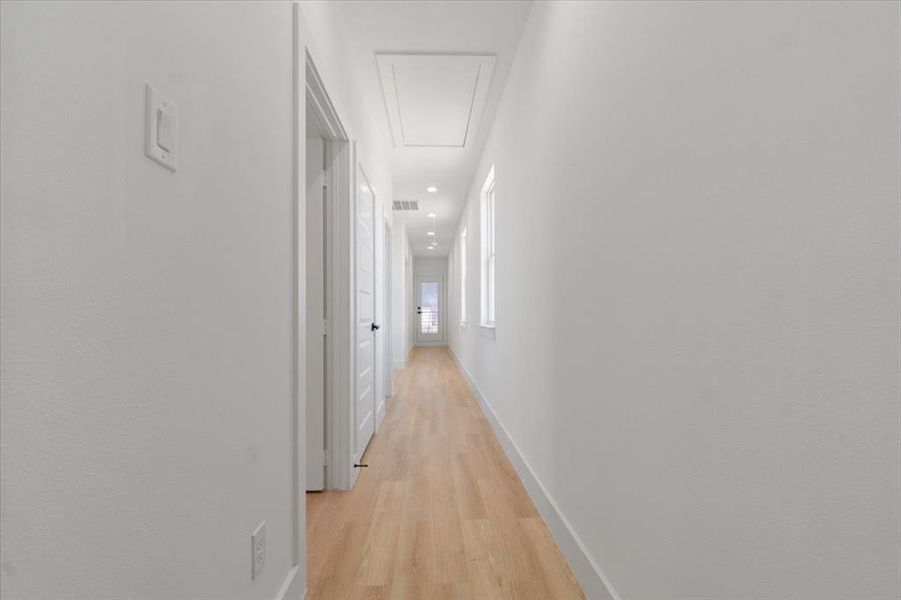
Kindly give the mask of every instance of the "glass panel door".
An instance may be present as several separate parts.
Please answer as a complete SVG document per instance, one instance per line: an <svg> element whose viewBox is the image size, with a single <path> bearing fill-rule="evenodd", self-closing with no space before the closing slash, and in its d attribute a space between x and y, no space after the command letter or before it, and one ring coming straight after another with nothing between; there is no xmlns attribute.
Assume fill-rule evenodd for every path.
<svg viewBox="0 0 901 600"><path fill-rule="evenodd" d="M443 304L442 283L440 278L431 278L423 277L417 279L417 342L443 342Z"/></svg>

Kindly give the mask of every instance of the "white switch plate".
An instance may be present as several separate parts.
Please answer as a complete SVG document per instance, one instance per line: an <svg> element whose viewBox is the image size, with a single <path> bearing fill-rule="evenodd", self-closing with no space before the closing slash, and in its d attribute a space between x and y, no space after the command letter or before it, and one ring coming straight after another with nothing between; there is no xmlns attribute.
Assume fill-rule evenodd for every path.
<svg viewBox="0 0 901 600"><path fill-rule="evenodd" d="M265 526L265 521L262 521L252 535L252 580L255 580L261 573L265 563L266 549Z"/></svg>
<svg viewBox="0 0 901 600"><path fill-rule="evenodd" d="M177 169L177 132L178 126L177 107L150 85L145 83L145 155L156 162L173 171ZM160 145L161 140L166 148ZM160 124L164 125L161 131Z"/></svg>

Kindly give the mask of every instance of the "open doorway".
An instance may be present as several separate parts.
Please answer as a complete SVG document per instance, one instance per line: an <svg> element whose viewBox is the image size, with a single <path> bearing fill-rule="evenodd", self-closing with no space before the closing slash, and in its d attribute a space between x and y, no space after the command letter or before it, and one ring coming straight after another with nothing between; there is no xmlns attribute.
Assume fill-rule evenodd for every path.
<svg viewBox="0 0 901 600"><path fill-rule="evenodd" d="M330 261L328 224L331 201L329 197L329 148L308 106L307 110L306 147L305 257L306 279L306 370L306 487L307 491L320 491L325 489L327 458L327 416L328 370L331 362L328 331L330 280L328 267Z"/></svg>
<svg viewBox="0 0 901 600"><path fill-rule="evenodd" d="M305 281L303 312L305 320L304 358L305 438L305 490L310 491L349 487L350 453L347 446L350 417L347 411L349 393L346 369L349 353L349 323L347 318L350 292L346 279L348 256L347 243L349 224L347 204L351 195L351 169L353 148L345 130L329 99L311 58L307 55L305 97L305 178L303 246Z"/></svg>

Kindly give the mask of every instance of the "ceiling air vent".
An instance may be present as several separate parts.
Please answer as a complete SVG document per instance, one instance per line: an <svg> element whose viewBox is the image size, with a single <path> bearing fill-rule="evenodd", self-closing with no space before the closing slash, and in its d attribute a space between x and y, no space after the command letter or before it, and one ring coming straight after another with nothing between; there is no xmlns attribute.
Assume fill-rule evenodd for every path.
<svg viewBox="0 0 901 600"><path fill-rule="evenodd" d="M396 211L418 211L418 201L399 200L395 200L393 203L393 209Z"/></svg>

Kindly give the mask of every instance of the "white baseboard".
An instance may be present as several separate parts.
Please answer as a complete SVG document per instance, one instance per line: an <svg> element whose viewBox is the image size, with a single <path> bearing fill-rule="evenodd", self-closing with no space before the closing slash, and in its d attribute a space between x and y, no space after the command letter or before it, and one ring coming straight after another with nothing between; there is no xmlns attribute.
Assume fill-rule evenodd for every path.
<svg viewBox="0 0 901 600"><path fill-rule="evenodd" d="M304 600L306 593L306 589L302 588L301 577L297 576L299 572L299 568L295 565L289 572L279 592L276 596L274 600Z"/></svg>
<svg viewBox="0 0 901 600"><path fill-rule="evenodd" d="M434 341L432 342L416 342L415 347L424 347L443 346L447 346L447 341Z"/></svg>
<svg viewBox="0 0 901 600"><path fill-rule="evenodd" d="M396 369L402 369L406 368L406 361L404 360L395 360L393 363L393 368Z"/></svg>
<svg viewBox="0 0 901 600"><path fill-rule="evenodd" d="M568 563L587 598L591 600L621 600L609 581L546 489L525 459L492 407L482 394L472 377L452 348L449 348L451 355L460 369L506 454Z"/></svg>

